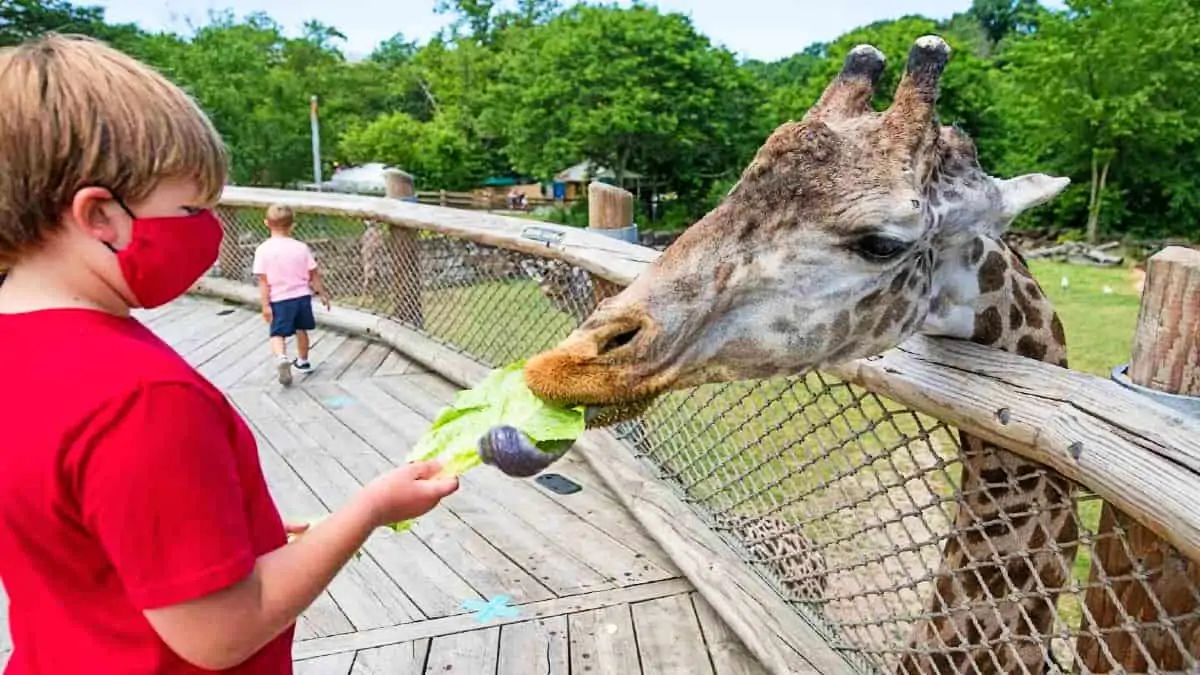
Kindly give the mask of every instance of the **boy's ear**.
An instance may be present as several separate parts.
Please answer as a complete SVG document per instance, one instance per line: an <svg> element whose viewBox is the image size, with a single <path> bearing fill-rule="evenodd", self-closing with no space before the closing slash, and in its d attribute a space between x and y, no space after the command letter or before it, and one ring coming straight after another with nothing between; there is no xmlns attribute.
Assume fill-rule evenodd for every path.
<svg viewBox="0 0 1200 675"><path fill-rule="evenodd" d="M110 213L113 208L119 208L110 191L101 187L85 187L76 192L71 202L62 214L63 220L73 223L90 236L111 244L116 244L119 234Z"/></svg>

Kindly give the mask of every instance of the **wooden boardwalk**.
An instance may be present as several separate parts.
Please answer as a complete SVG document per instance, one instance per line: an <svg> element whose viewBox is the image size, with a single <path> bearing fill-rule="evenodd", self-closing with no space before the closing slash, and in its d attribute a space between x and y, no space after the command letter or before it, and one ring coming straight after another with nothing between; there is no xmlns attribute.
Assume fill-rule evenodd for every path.
<svg viewBox="0 0 1200 675"><path fill-rule="evenodd" d="M460 673L468 675L761 675L764 670L586 464L569 455L552 469L584 486L580 492L561 497L529 481L511 479L485 466L463 476L460 490L403 535L380 529L298 622L294 653L297 675ZM277 383L261 316L246 309L202 299L185 298L139 317L225 392L253 426L270 489L287 521L311 521L344 503L363 483L401 461L438 410L453 398L455 387L381 344L320 329L313 334L313 371L286 390ZM505 597L515 612L486 621L468 605ZM6 598L0 592L0 670L9 657Z"/></svg>

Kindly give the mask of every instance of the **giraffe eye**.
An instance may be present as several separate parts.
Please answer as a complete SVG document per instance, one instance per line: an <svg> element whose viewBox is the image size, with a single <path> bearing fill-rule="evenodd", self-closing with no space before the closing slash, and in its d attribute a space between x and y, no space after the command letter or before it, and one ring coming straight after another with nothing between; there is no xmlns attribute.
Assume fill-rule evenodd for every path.
<svg viewBox="0 0 1200 675"><path fill-rule="evenodd" d="M853 243L853 250L857 253L868 260L879 262L891 260L908 250L910 243L900 239L883 235L873 234L862 237Z"/></svg>

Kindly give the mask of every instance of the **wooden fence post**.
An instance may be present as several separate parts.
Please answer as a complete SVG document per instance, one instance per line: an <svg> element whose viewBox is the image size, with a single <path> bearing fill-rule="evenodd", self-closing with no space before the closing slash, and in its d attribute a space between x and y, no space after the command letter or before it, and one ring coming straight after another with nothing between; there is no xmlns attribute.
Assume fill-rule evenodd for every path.
<svg viewBox="0 0 1200 675"><path fill-rule="evenodd" d="M633 194L626 190L594 180L588 186L588 203L589 229L604 230L621 238L636 243L636 233L633 220ZM596 303L619 292L621 287L598 277L593 277L594 299ZM621 229L620 233L610 232Z"/></svg>
<svg viewBox="0 0 1200 675"><path fill-rule="evenodd" d="M1182 647L1195 659L1200 658L1200 621L1193 616L1168 629L1165 625L1126 626L1126 617L1133 622L1150 624L1196 613L1200 607L1194 594L1200 586L1200 565L1183 556L1148 529L1104 503L1096 542L1089 589L1086 595L1087 609L1103 636L1085 635L1079 638L1077 648L1081 663L1089 672L1108 672L1119 669L1128 672L1180 672L1186 670L1189 660L1171 634L1176 630ZM1170 394L1200 397L1200 251L1182 247L1167 247L1149 259L1127 378L1133 385ZM1131 577L1136 573L1131 557L1140 561L1146 576L1144 582ZM1126 533L1127 547L1113 531L1118 527ZM1160 604L1167 616L1160 616L1156 604ZM1109 588L1103 588L1107 576Z"/></svg>
<svg viewBox="0 0 1200 675"><path fill-rule="evenodd" d="M396 264L395 315L397 319L419 329L423 328L422 276L420 272L420 253L416 232L410 229L394 225L389 227L392 257ZM412 177L407 173L394 169L385 170L385 193L387 198L416 202L416 195Z"/></svg>

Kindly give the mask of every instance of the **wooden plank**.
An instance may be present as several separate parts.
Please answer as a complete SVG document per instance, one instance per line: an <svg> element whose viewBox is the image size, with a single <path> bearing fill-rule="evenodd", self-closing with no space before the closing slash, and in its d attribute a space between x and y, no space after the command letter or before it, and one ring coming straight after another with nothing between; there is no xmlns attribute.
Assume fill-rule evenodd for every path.
<svg viewBox="0 0 1200 675"><path fill-rule="evenodd" d="M496 675L526 675L534 673L541 675L569 675L568 629L567 616L559 616L506 625L500 628L499 661Z"/></svg>
<svg viewBox="0 0 1200 675"><path fill-rule="evenodd" d="M307 383L328 382L340 378L342 374L365 349L368 345L367 341L360 337L350 336L335 349L329 352L327 357L321 362L319 367L315 366L313 372L305 378Z"/></svg>
<svg viewBox="0 0 1200 675"><path fill-rule="evenodd" d="M629 604L615 605L569 615L569 626L571 672L576 675L586 673L590 675L624 675L642 673L640 661L637 653L636 640Z"/></svg>
<svg viewBox="0 0 1200 675"><path fill-rule="evenodd" d="M314 639L297 643L294 650L294 658L303 659L427 638L432 638L479 629L478 617L473 614L463 614L383 628L364 630L351 634ZM494 617L490 625L499 626L542 618L554 617L691 592L693 588L686 580L673 579L664 581L518 605L512 605L519 611L516 617Z"/></svg>
<svg viewBox="0 0 1200 675"><path fill-rule="evenodd" d="M573 453L569 453L545 471L557 473L581 485L584 489L572 495L561 496L545 493L548 497L584 521L589 523L645 558L669 576L679 576L683 574L660 546L632 516L585 460Z"/></svg>
<svg viewBox="0 0 1200 675"><path fill-rule="evenodd" d="M431 640L425 673L458 672L472 674L487 674L496 673L500 627L491 627L471 631L438 637Z"/></svg>
<svg viewBox="0 0 1200 675"><path fill-rule="evenodd" d="M488 598L506 594L515 605L554 598L554 593L512 559L507 551L503 551L471 527L448 508L438 508L417 520L411 531L451 569L483 597Z"/></svg>
<svg viewBox="0 0 1200 675"><path fill-rule="evenodd" d="M170 342L176 351L194 366L218 352L222 342L234 340L243 334L248 337L256 325L262 326L261 318L237 310L227 315L216 315L197 322L192 328L192 332L183 338Z"/></svg>
<svg viewBox="0 0 1200 675"><path fill-rule="evenodd" d="M712 606L698 593L692 593L691 598L701 629L715 675L768 675L768 671L751 655L744 645L723 621Z"/></svg>
<svg viewBox="0 0 1200 675"><path fill-rule="evenodd" d="M375 387L371 381L360 380L352 382L319 382L305 385L305 392L319 405L382 455L396 465L407 463L407 457L411 449L428 426L429 422Z"/></svg>
<svg viewBox="0 0 1200 675"><path fill-rule="evenodd" d="M678 575L661 568L634 549L566 509L546 491L530 481L510 478L492 467L482 467L460 477L460 490L474 491L511 515L515 521L514 526L541 533L558 544L559 551L574 558L596 572L608 582L620 585L628 585L670 578ZM569 500L573 495L567 495L558 499Z"/></svg>
<svg viewBox="0 0 1200 675"><path fill-rule="evenodd" d="M357 380L370 377L394 351L389 346L382 343L372 341L367 343L366 346L341 374L340 379L349 380Z"/></svg>
<svg viewBox="0 0 1200 675"><path fill-rule="evenodd" d="M298 661L293 664L294 675L349 675L355 659L354 653L340 653L308 660Z"/></svg>
<svg viewBox="0 0 1200 675"><path fill-rule="evenodd" d="M637 647L643 669L651 673L687 673L691 675L712 675L713 671L695 612L688 595L676 595L635 604L631 608L634 627L637 637Z"/></svg>
<svg viewBox="0 0 1200 675"><path fill-rule="evenodd" d="M447 405L440 400L432 396L414 380L412 374L403 376L388 376L373 378L370 382L376 387L415 412L427 423L436 417L441 410Z"/></svg>
<svg viewBox="0 0 1200 675"><path fill-rule="evenodd" d="M425 671L425 666L430 647L430 640L425 639L359 651L355 657L351 675L422 675Z"/></svg>
<svg viewBox="0 0 1200 675"><path fill-rule="evenodd" d="M237 323L223 332L214 332L193 347L189 346L185 351L182 346L177 349L193 367L199 368L220 355L232 345L252 342L263 327L262 318L251 315L235 315Z"/></svg>
<svg viewBox="0 0 1200 675"><path fill-rule="evenodd" d="M400 352L393 349L371 375L373 377L392 375L401 375L417 368L416 364L407 358Z"/></svg>

